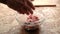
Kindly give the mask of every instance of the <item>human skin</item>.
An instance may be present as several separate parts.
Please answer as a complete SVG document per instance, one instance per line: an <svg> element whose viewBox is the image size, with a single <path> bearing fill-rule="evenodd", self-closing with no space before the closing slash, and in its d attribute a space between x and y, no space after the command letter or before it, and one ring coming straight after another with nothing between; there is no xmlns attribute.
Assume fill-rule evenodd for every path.
<svg viewBox="0 0 60 34"><path fill-rule="evenodd" d="M12 9L17 11L18 13L23 14L28 14L26 15L30 14L28 13L33 14L33 11L31 10L35 10L35 8L32 3L28 0L0 0L0 4L1 3L5 4Z"/></svg>

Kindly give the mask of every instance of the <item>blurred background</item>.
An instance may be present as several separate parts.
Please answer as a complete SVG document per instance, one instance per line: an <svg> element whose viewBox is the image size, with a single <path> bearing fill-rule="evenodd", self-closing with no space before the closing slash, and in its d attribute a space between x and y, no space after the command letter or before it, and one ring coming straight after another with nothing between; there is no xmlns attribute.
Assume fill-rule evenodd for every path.
<svg viewBox="0 0 60 34"><path fill-rule="evenodd" d="M32 11L34 11L34 15L38 16L41 22L39 23L41 23L40 28L41 32L40 30L40 34L60 34L60 0L35 0L31 2L35 5L56 5L56 7L35 7L36 9ZM0 3L0 34L18 34L18 32L20 32L21 25L24 23L27 17L27 15L23 15L18 13L14 10L8 7L7 5Z"/></svg>

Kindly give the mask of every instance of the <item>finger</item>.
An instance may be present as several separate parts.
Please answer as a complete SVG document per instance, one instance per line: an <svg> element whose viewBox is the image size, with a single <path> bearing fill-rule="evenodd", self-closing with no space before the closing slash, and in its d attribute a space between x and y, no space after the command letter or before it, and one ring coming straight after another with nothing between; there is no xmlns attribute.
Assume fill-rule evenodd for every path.
<svg viewBox="0 0 60 34"><path fill-rule="evenodd" d="M27 1L27 3L26 4L34 10L35 10L35 8L32 3L28 0Z"/></svg>

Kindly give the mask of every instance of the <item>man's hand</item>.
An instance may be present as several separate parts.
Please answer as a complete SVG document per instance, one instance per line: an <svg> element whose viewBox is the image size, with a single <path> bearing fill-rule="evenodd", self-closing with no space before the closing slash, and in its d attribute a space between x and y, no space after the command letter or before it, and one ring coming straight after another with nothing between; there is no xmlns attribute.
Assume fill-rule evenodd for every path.
<svg viewBox="0 0 60 34"><path fill-rule="evenodd" d="M29 14L29 13L33 14L33 11L31 10L35 10L35 8L32 3L28 0L0 0L0 2L5 4L9 6L11 8L17 11L18 13L23 14Z"/></svg>

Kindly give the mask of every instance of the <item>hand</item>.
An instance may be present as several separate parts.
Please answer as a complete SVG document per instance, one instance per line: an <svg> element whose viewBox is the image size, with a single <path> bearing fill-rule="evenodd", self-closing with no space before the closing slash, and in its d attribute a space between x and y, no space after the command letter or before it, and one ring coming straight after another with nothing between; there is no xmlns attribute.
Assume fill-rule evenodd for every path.
<svg viewBox="0 0 60 34"><path fill-rule="evenodd" d="M28 0L3 0L5 1L1 0L0 1L0 2L6 4L7 5L11 8L17 11L18 13L23 14L29 14L29 13L33 14L33 11L31 10L35 10L35 8L32 3Z"/></svg>

